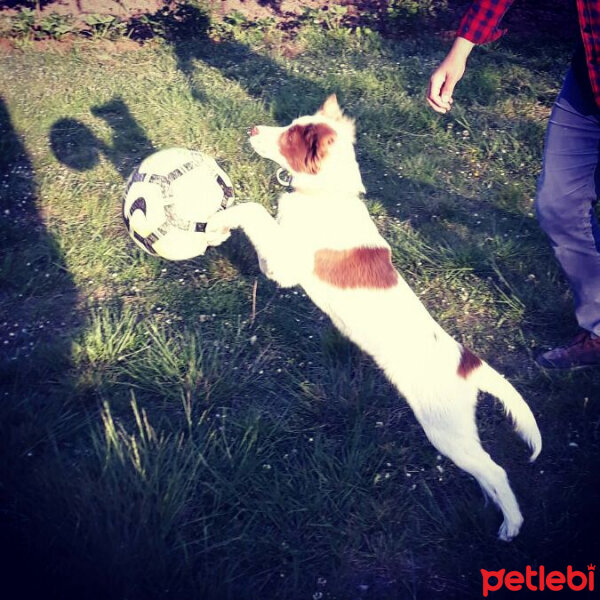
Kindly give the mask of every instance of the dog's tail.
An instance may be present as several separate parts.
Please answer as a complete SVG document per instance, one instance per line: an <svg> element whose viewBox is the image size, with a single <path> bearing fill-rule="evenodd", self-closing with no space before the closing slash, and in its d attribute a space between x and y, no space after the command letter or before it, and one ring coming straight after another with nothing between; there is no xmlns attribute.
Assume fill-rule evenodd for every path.
<svg viewBox="0 0 600 600"><path fill-rule="evenodd" d="M499 399L512 420L518 435L525 441L532 451L530 462L534 461L540 453L542 446L541 435L533 413L523 398L510 382L499 373L482 360L478 365L470 371L467 378L482 391L489 393Z"/></svg>

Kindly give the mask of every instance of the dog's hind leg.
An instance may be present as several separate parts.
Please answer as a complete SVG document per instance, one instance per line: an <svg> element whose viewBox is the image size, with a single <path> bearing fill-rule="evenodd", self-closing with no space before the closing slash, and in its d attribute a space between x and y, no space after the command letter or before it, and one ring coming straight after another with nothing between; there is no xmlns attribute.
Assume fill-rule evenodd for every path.
<svg viewBox="0 0 600 600"><path fill-rule="evenodd" d="M499 530L499 539L509 541L518 534L523 520L516 498L510 486L505 470L496 463L482 447L477 430L475 416L476 392L471 390L464 390L460 398L455 397L444 401L444 407L427 407L419 406L415 412L429 440L439 451L453 461L457 466L473 476L484 491L502 511L504 520Z"/></svg>

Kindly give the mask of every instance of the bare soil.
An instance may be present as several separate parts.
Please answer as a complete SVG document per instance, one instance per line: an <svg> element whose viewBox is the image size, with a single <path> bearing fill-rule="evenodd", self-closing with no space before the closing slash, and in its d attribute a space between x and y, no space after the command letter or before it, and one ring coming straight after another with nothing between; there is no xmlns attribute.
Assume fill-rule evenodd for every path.
<svg viewBox="0 0 600 600"><path fill-rule="evenodd" d="M391 0L208 0L213 17L222 18L235 11L242 13L250 21L268 18L274 19L281 28L296 22L298 17L307 8L327 10L336 5L346 6L351 20L358 23L364 15L384 14ZM515 33L524 35L549 34L563 39L577 34L575 3L570 0L554 0L551 4L544 0L518 0L507 13L503 25ZM88 15L109 15L118 17L125 21L135 20L143 15L155 15L175 7L178 0L39 0L39 14L41 18L54 13L71 16L76 24L83 24ZM439 14L441 18L427 19L428 23L442 34L452 35L462 15L470 3L470 0L448 0L448 9ZM36 4L36 0L0 0L0 13L14 14L23 8L30 8Z"/></svg>
<svg viewBox="0 0 600 600"><path fill-rule="evenodd" d="M40 0L40 13L41 17L54 13L62 15L71 15L78 24L88 15L95 14L116 16L124 20L135 18L145 14L151 15L166 7L171 7L176 3L169 0ZM250 21L269 17L281 21L296 17L301 14L304 8L312 8L325 7L335 4L353 5L359 7L370 5L383 4L383 2L353 2L344 0L210 0L209 4L214 14L222 17L234 11L238 11L246 16ZM5 10L10 14L15 13L22 8L31 8L34 2L26 0L6 0L0 3L0 10Z"/></svg>

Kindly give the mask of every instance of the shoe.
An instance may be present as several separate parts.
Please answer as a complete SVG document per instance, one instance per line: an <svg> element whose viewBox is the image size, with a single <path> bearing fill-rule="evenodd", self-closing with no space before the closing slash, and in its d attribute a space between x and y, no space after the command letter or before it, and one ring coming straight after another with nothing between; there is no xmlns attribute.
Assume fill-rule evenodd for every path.
<svg viewBox="0 0 600 600"><path fill-rule="evenodd" d="M548 369L574 369L595 366L600 366L600 336L596 336L590 332L582 329L570 342L565 345L550 350L538 356L536 359L537 364L542 367Z"/></svg>

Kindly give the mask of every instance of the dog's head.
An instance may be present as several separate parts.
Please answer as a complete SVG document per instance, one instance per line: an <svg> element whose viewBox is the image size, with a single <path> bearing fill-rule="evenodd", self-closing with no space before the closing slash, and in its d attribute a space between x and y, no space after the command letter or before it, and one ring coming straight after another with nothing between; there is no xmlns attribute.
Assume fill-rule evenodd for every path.
<svg viewBox="0 0 600 600"><path fill-rule="evenodd" d="M335 187L342 190L347 190L352 187L354 192L364 192L354 152L355 130L354 122L344 115L338 104L336 96L332 94L315 114L297 118L289 125L285 127L255 126L250 131L250 142L254 150L263 157L274 161L291 173L294 181L309 184L312 189Z"/></svg>

